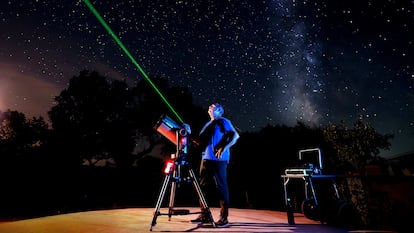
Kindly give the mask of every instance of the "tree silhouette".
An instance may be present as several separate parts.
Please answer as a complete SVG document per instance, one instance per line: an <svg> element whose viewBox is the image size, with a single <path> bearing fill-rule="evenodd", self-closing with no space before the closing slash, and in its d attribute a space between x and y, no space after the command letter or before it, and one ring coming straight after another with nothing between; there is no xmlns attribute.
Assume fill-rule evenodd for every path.
<svg viewBox="0 0 414 233"><path fill-rule="evenodd" d="M108 121L109 113L108 104L110 100L110 87L106 79L95 72L90 73L86 71L82 71L78 77L73 77L67 89L63 90L59 96L55 97L56 104L49 113L49 115L56 138L55 142L59 142L59 148L67 156L64 156L75 164L80 164L87 160L91 166L108 155L103 150L104 143L102 137L105 123Z"/></svg>
<svg viewBox="0 0 414 233"><path fill-rule="evenodd" d="M336 161L338 165L337 168L344 172L359 172L360 174L364 174L365 165L372 163L384 161L384 158L379 157L380 149L388 150L391 145L389 141L394 135L388 134L383 135L379 133L372 127L364 121L363 117L359 117L355 122L352 128L348 128L343 121L337 125L331 124L322 128L325 140L325 141L331 145L336 154Z"/></svg>
<svg viewBox="0 0 414 233"><path fill-rule="evenodd" d="M13 161L17 164L23 162L35 152L37 148L39 148L47 143L47 137L49 133L48 126L42 117L34 117L28 120L24 114L20 112L9 110L5 112L0 112L0 155L2 158L2 163L6 168L11 165L5 161Z"/></svg>
<svg viewBox="0 0 414 233"><path fill-rule="evenodd" d="M42 117L27 119L22 112L8 110L5 112L0 112L0 177L2 177L2 192L0 192L0 217L11 215L21 215L32 213L41 209L35 204L41 203L38 198L35 202L32 196L37 196L46 197L46 195L42 195L44 190L40 184L43 180L45 174L48 174L49 155L46 150L49 140L50 130Z"/></svg>
<svg viewBox="0 0 414 233"><path fill-rule="evenodd" d="M146 81L141 79L134 87L128 87L124 81L110 81L96 72L82 71L80 75L71 79L68 88L62 91L60 95L55 98L57 105L53 107L49 113L55 137L54 141L57 149L63 149L65 158L75 164L86 164L93 166L102 161L112 161L113 165L119 167L129 167L134 165L142 158L149 155L169 156L176 148L153 129L160 117L171 111ZM166 79L154 78L154 82L174 107L177 112L183 112L185 116L191 116L191 119L203 119L201 118L192 118L200 114L200 109L193 105L191 95L186 88L178 87L169 87Z"/></svg>

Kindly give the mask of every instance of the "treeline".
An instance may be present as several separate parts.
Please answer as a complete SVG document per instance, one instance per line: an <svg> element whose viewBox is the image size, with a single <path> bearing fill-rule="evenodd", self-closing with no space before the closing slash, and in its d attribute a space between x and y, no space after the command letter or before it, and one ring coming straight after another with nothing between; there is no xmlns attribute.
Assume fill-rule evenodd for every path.
<svg viewBox="0 0 414 233"><path fill-rule="evenodd" d="M79 75L72 78L68 87L55 97L56 105L48 112L50 122L46 122L42 117L27 118L23 113L11 110L0 113L0 170L2 189L0 193L0 218L6 219L39 216L91 209L154 205L164 177L162 173L163 163L176 149L174 145L156 131L155 127L161 116L172 111L146 80L139 81L132 88L124 81L108 79L96 72L82 71ZM383 162L382 158L378 156L380 149L388 149L392 135L381 135L360 118L350 127L341 122L321 127L310 127L301 122L292 127L281 125L269 125L256 132L242 132L239 141L232 149L232 159L229 168L229 181L233 206L243 208L247 207L269 209L285 209L281 175L287 167L298 166L298 150L310 148L319 148L323 151L324 173L345 174L355 172L364 173L363 169L369 164ZM161 78L153 78L155 85L174 108L195 129L200 129L209 118L203 108L194 104L191 92L185 87L170 87L166 80ZM176 195L177 205L198 205L197 196L190 186L182 185ZM197 173L199 161L199 150L195 145L190 148L188 159Z"/></svg>

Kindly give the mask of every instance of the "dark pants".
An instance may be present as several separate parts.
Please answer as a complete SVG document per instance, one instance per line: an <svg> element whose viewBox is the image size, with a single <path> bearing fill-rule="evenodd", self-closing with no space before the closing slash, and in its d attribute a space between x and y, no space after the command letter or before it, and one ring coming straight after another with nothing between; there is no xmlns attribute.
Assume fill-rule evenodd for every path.
<svg viewBox="0 0 414 233"><path fill-rule="evenodd" d="M220 214L221 218L227 219L228 215L229 203L229 192L227 180L227 161L222 161L202 160L200 167L200 185L206 195L206 199L213 200L213 193L218 193L218 197L220 204L221 209Z"/></svg>

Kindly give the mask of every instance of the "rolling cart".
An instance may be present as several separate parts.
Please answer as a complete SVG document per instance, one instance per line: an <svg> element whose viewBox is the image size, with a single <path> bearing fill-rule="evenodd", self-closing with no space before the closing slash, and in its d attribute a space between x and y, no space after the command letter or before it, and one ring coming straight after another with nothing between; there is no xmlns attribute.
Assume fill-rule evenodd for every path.
<svg viewBox="0 0 414 233"><path fill-rule="evenodd" d="M303 166L292 168L287 168L281 177L283 180L285 202L288 215L289 224L292 224L292 220L289 220L289 215L291 218L292 205L297 208L293 209L297 211L298 202L301 202L300 206L300 210L307 218L324 223L336 225L343 225L350 221L354 221L356 214L352 204L347 201L339 190L337 184L337 179L341 177L337 175L330 175L322 174L323 171L321 150L319 148L299 150L299 160L306 162ZM291 190L290 187L295 179L301 187ZM309 157L312 157L314 161L310 161ZM305 153L311 153L306 156Z"/></svg>

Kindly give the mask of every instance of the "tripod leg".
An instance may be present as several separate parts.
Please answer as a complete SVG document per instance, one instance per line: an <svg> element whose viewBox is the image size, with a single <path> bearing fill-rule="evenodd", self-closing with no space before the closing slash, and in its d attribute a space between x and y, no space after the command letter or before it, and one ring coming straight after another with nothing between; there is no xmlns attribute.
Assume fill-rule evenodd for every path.
<svg viewBox="0 0 414 233"><path fill-rule="evenodd" d="M172 182L170 195L169 208L168 218L169 222L171 219L172 214L173 216L174 210L175 195L177 184L177 183L173 178ZM174 178L176 175L176 171L174 171Z"/></svg>
<svg viewBox="0 0 414 233"><path fill-rule="evenodd" d="M166 175L161 189L158 198L154 212L153 217L153 219L151 225L150 231L152 231L152 227L156 225L156 220L157 218L160 214L160 210L165 194L167 188L171 177L171 173L170 173Z"/></svg>
<svg viewBox="0 0 414 233"><path fill-rule="evenodd" d="M205 210L208 215L209 219L211 220L211 224L215 227L215 223L212 214L208 205L205 197L201 189L201 187L194 172L192 168L189 168L189 172L190 176L192 179L193 183L198 195L200 202L202 206Z"/></svg>

